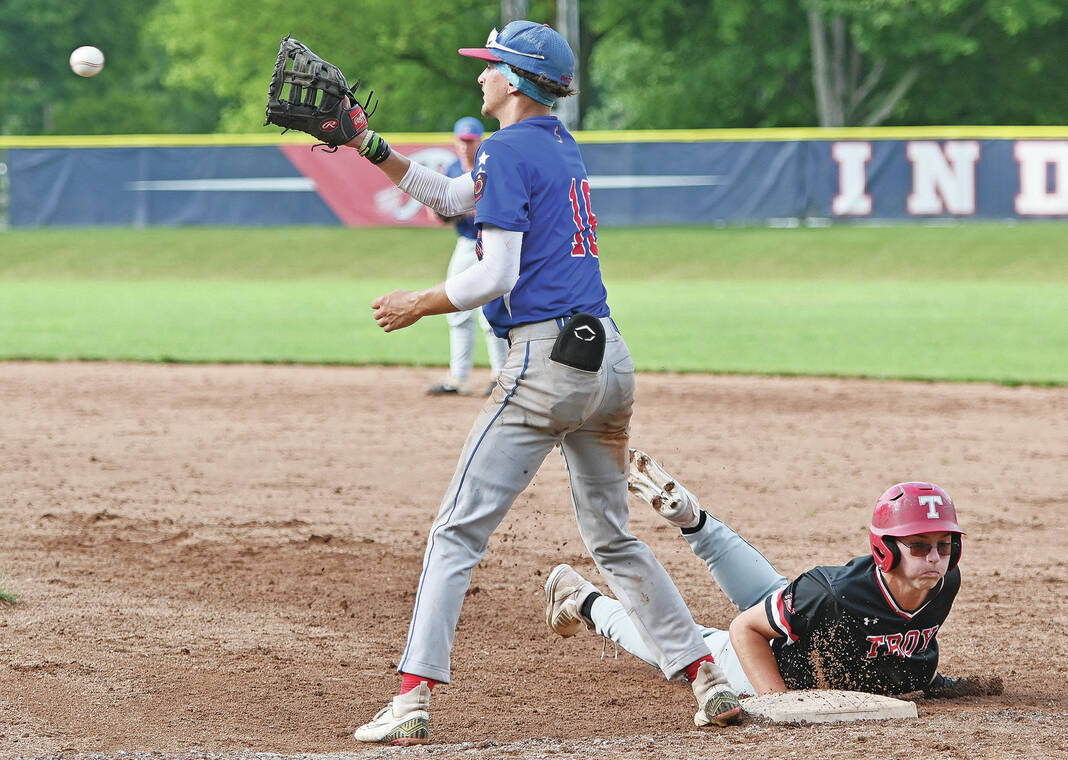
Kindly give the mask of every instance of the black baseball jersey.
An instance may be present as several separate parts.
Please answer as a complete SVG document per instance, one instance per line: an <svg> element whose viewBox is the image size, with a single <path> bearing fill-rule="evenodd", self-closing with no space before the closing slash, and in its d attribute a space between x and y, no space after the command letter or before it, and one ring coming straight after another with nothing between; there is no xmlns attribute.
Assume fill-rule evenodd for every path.
<svg viewBox="0 0 1068 760"><path fill-rule="evenodd" d="M764 601L769 624L784 637L771 640L780 673L789 689L840 689L882 694L899 694L925 689L935 675L938 661L936 634L947 617L960 586L960 569L951 570L934 588L927 602L914 612L905 611L894 601L871 555L859 557L842 566L813 568Z"/></svg>

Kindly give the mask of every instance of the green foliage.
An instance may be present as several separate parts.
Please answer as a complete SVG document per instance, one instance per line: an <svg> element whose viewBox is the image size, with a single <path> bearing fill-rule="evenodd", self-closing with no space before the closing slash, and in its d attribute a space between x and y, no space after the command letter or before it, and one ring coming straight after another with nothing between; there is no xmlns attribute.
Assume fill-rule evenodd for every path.
<svg viewBox="0 0 1068 760"><path fill-rule="evenodd" d="M591 63L591 78L595 85L584 128L758 127L819 125L822 121L816 104L809 8L817 10L828 45L834 46L837 23L841 22L841 47L832 54L829 86L845 112L844 124L859 124L889 98L892 108L873 123L916 124L1049 123L1068 108L1068 88L1043 85L1039 71L1057 69L1058 80L1064 77L1059 61L1068 9L1053 0L812 0L799 4L790 0L714 0L710 2L650 0L636 10L634 3L592 5L610 30L597 40ZM956 83L962 82L974 97L962 97ZM981 89L995 75L999 89ZM891 93L900 84L905 92L896 100ZM918 84L905 85L912 76Z"/></svg>
<svg viewBox="0 0 1068 760"><path fill-rule="evenodd" d="M212 132L216 127L218 104L212 95L177 88L165 89L161 81L170 64L163 50L144 30L146 17L161 0L117 0L91 5L60 0L4 0L0 8L0 134L75 134ZM105 51L106 68L94 78L80 78L71 72L67 62L72 49L90 43Z"/></svg>
<svg viewBox="0 0 1068 760"><path fill-rule="evenodd" d="M70 92L73 76L66 65L69 52L82 43L80 33L85 33L91 17L89 13L79 13L76 5L62 0L8 0L0 5L0 91L4 94L0 120L0 131L37 133L46 129L55 118L51 105Z"/></svg>
<svg viewBox="0 0 1068 760"><path fill-rule="evenodd" d="M596 86L582 126L588 129L708 128L743 126L757 127L814 124L816 119L807 66L807 32L792 3L776 0L754 4L740 0L716 0L712 2L658 0L642 4L640 13L632 3L598 5L606 31L597 41L591 60L591 78Z"/></svg>
<svg viewBox="0 0 1068 760"><path fill-rule="evenodd" d="M907 125L919 123L992 125L1007 124L1063 125L1068 111L1068 68L1058 62L1063 56L1068 33L1068 12L1040 26L1030 26L1008 35L993 25L977 31L975 37L978 53L967 57L967 63L932 64L929 75L920 79L913 88L907 101L888 123ZM952 88L952 97L947 97L947 88Z"/></svg>
<svg viewBox="0 0 1068 760"><path fill-rule="evenodd" d="M1063 47L1063 32L1057 30L1068 14L1068 8L1049 0L808 0L807 6L820 12L826 36L831 38L836 21L843 22L847 41L831 65L841 68L841 77L831 83L842 103L846 125L896 124L909 125L939 123L944 114L957 114L950 123L978 124L999 123L1039 123L1035 115L1016 120L1000 108L1004 95L1029 101L1036 112L1044 112L1052 99L1061 113L1068 104L1068 90L1054 91L1032 78L999 77L1003 90L981 89L972 100L961 96L958 84L983 86L988 72L1011 71L1015 60L1040 57L1051 65L1057 54L1041 45L1035 50L1033 35ZM991 64L991 47L1005 53ZM866 77L878 73L868 90Z"/></svg>
<svg viewBox="0 0 1068 760"><path fill-rule="evenodd" d="M582 0L578 64L584 129L608 129L806 126L821 123L814 72L812 29L822 29L830 48L840 36L843 45L832 61L840 77L831 88L846 114L844 123L860 123L868 115L885 124L1057 124L1068 114L1068 69L1062 61L1068 30L1068 8L1063 0L708 0ZM202 132L260 132L268 82L280 38L291 33L354 79L363 79L382 103L371 123L383 131L447 131L458 116L480 112L479 62L458 57L457 48L480 45L490 27L499 25L500 3L483 0L412 0L399 6L389 0L320 0L313 4L260 0L115 0L90 6L66 0L3 0L0 9L0 134L60 134ZM96 44L108 56L105 71L90 80L77 77L66 67L69 51L82 44ZM556 24L554 0L530 0L528 18Z"/></svg>
<svg viewBox="0 0 1068 760"><path fill-rule="evenodd" d="M303 5L271 0L255 3L252 10L247 0L169 0L154 17L149 29L168 49L173 65L167 81L176 86L208 89L226 103L220 126L224 132L255 132L262 128L268 84L281 37L292 35L343 70L353 86L359 78L369 84L356 93L365 98L371 86L382 105L371 121L377 130L448 131L459 114L479 114L481 94L475 81L482 66L457 55L457 48L482 44L500 9L472 0L449 4L447 12L439 0L412 0L401 7L387 0L361 0L357 2L323 2Z"/></svg>

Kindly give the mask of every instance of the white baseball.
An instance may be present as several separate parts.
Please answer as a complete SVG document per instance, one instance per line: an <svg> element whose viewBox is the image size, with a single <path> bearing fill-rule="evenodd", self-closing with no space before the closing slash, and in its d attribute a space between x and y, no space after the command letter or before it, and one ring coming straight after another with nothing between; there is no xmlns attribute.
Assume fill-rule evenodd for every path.
<svg viewBox="0 0 1068 760"><path fill-rule="evenodd" d="M92 77L101 71L105 62L105 57L101 50L93 46L83 46L74 50L71 54L69 61L72 71L81 77Z"/></svg>

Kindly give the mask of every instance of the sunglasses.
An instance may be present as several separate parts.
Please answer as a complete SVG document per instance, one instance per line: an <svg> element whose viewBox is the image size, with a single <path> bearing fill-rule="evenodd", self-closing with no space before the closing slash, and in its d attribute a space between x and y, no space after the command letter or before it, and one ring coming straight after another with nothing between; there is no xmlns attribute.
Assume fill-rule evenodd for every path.
<svg viewBox="0 0 1068 760"><path fill-rule="evenodd" d="M545 60L545 56L537 54L525 53L503 45L497 42L498 35L498 31L495 27L489 35L485 47L488 49L495 49L530 58L540 60Z"/></svg>
<svg viewBox="0 0 1068 760"><path fill-rule="evenodd" d="M907 547L910 553L914 557L927 557L933 548L937 548L938 555L942 557L949 556L952 552L953 543L948 541L933 544L926 542L916 542L912 543L900 542L903 546Z"/></svg>

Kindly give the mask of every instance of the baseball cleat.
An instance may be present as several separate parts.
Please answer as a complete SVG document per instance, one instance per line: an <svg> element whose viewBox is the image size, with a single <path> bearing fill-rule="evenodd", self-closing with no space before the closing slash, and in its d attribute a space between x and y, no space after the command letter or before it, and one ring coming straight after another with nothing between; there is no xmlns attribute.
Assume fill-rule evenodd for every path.
<svg viewBox="0 0 1068 760"><path fill-rule="evenodd" d="M428 395L460 395L465 392L461 383L456 382L450 378L443 382L429 386L426 390Z"/></svg>
<svg viewBox="0 0 1068 760"><path fill-rule="evenodd" d="M546 623L551 630L561 636L568 637L575 635L582 626L592 629L592 623L581 616L580 612L582 604L590 594L597 591L596 587L580 575L569 564L560 564L550 573L545 586L545 593L547 602L546 615Z"/></svg>
<svg viewBox="0 0 1068 760"><path fill-rule="evenodd" d="M695 725L702 726L713 725L721 727L738 722L741 718L742 711L739 699L729 687L723 687L714 691L701 709L695 715Z"/></svg>
<svg viewBox="0 0 1068 760"><path fill-rule="evenodd" d="M706 726L710 725L725 726L740 720L742 712L739 699L730 686L721 668L713 662L707 661L701 664L692 686L693 691L699 705L699 709L693 718L696 726Z"/></svg>
<svg viewBox="0 0 1068 760"><path fill-rule="evenodd" d="M363 742L371 742L402 746L428 743L429 703L431 692L425 682L420 685L406 693L396 696L366 724L358 728L354 733L354 739Z"/></svg>
<svg viewBox="0 0 1068 760"><path fill-rule="evenodd" d="M700 517L700 505L695 496L682 486L651 457L646 453L636 449L630 449L629 454L630 463L628 475L628 487L631 492L650 505L665 519L680 528L689 528L698 525Z"/></svg>

